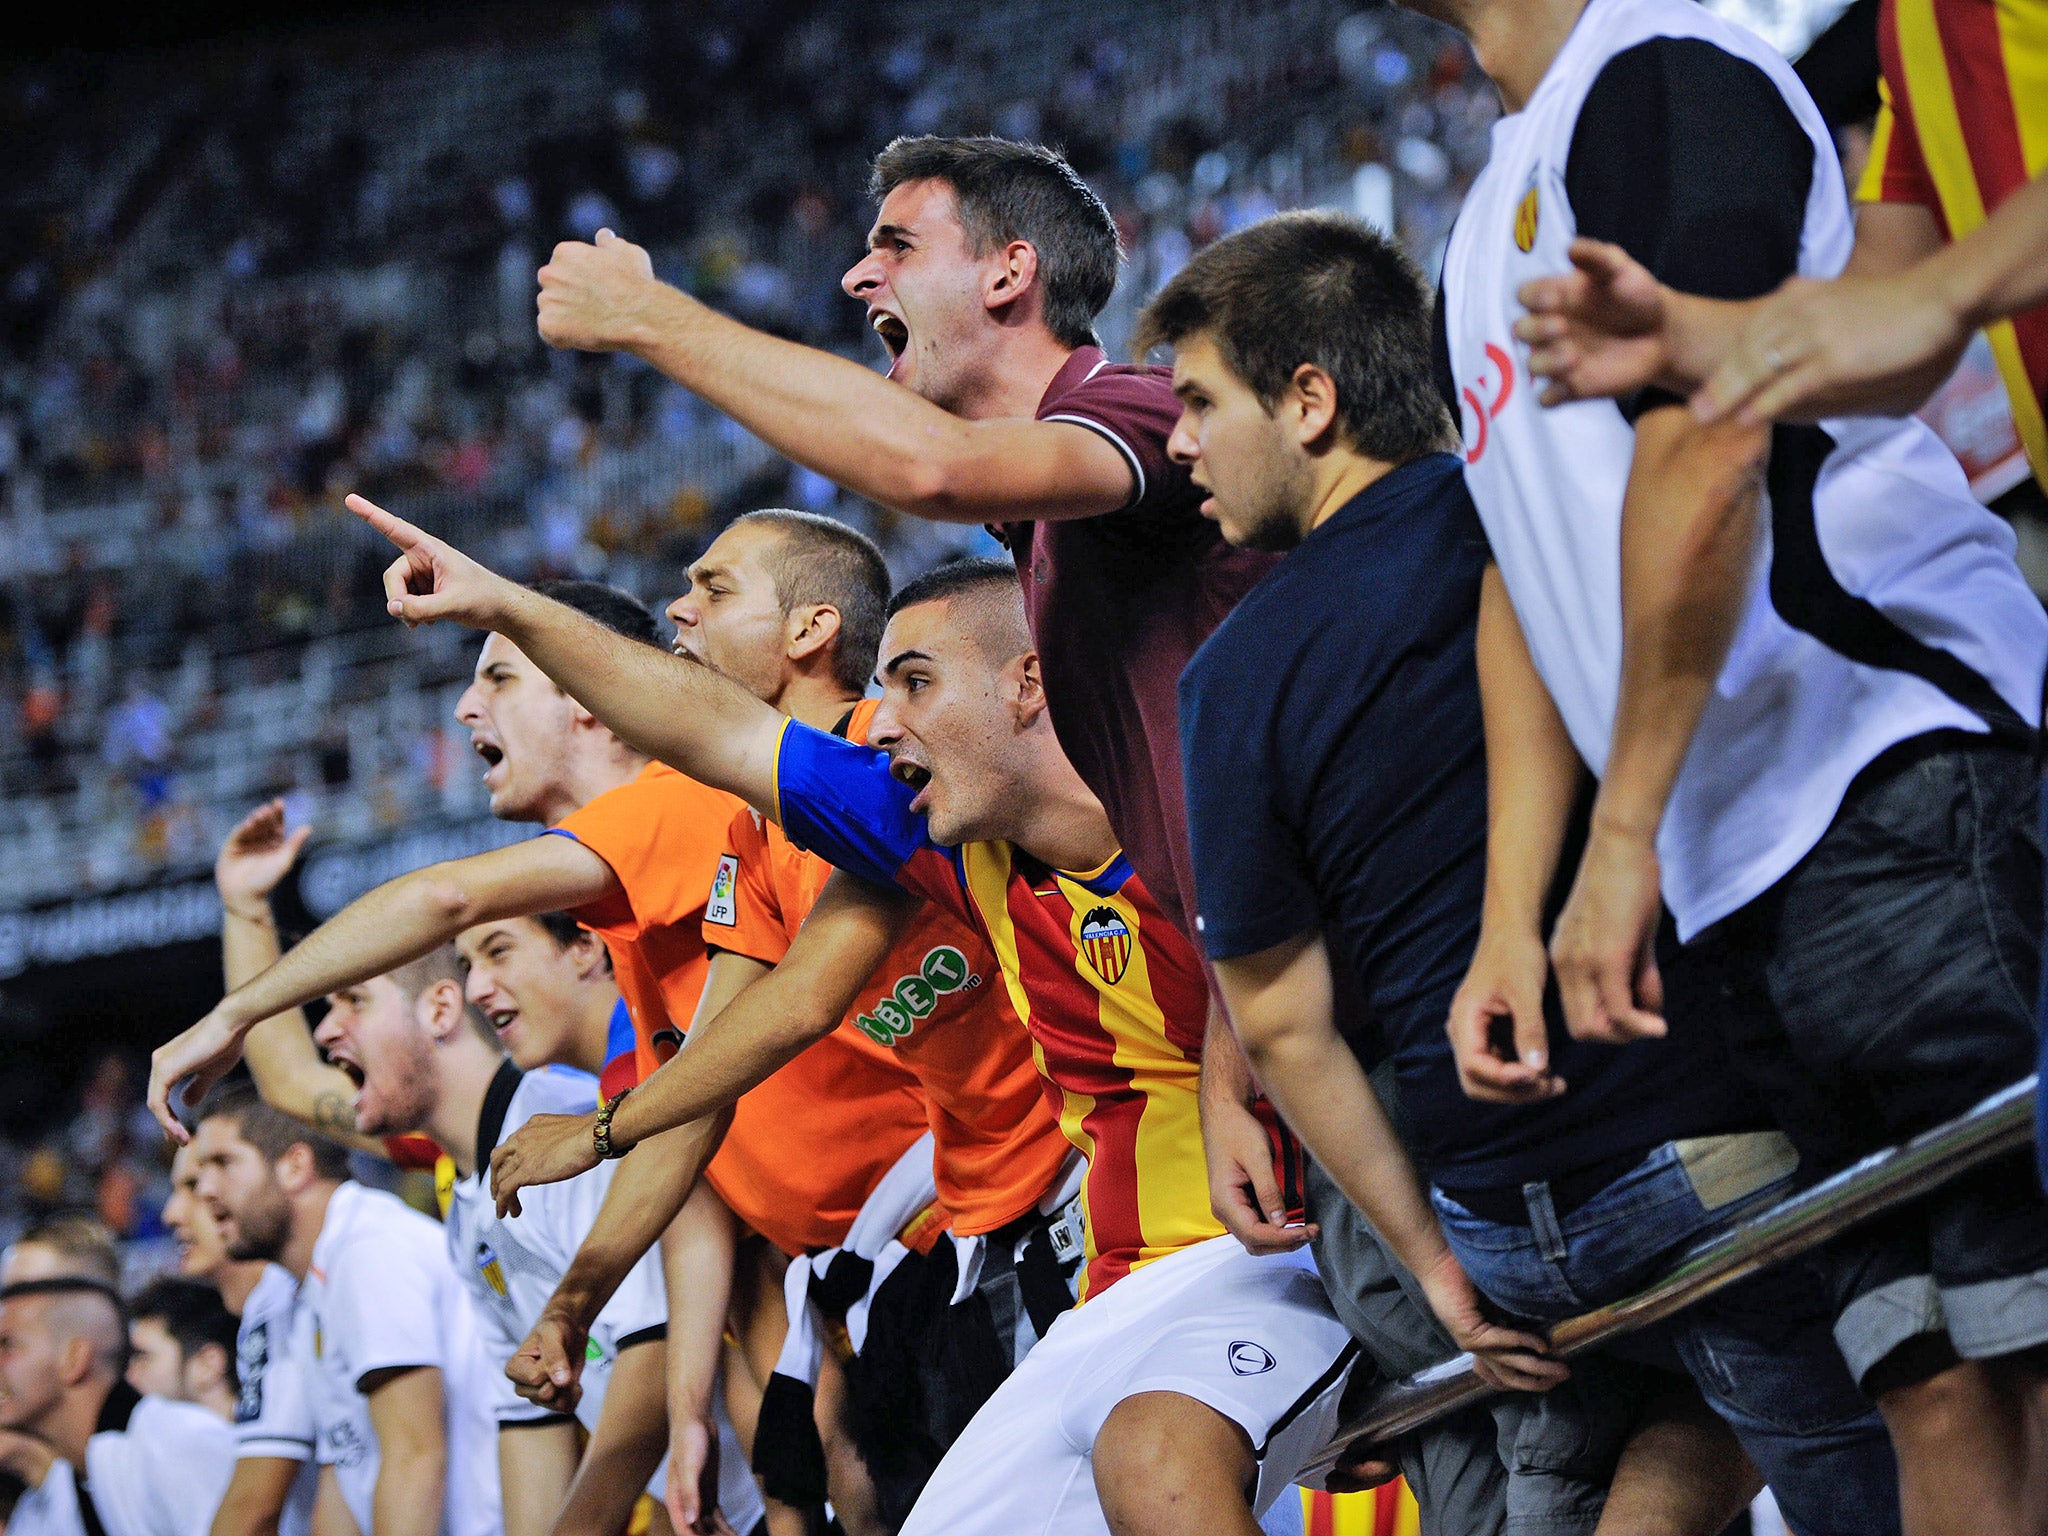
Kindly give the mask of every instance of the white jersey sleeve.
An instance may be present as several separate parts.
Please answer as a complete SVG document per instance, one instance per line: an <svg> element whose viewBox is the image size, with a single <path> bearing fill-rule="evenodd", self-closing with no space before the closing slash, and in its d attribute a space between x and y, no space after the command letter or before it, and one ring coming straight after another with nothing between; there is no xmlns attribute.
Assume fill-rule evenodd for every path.
<svg viewBox="0 0 2048 1536"><path fill-rule="evenodd" d="M72 1470L67 1462L56 1461L41 1484L22 1493L8 1518L5 1528L7 1536L86 1536L86 1529L79 1508Z"/></svg>
<svg viewBox="0 0 2048 1536"><path fill-rule="evenodd" d="M293 1345L294 1317L298 1300L298 1284L288 1271L276 1264L268 1265L244 1306L237 1338L237 1376L240 1385L233 1419L238 1455L304 1461L312 1459L315 1436L314 1420L305 1374L310 1363Z"/></svg>
<svg viewBox="0 0 2048 1536"><path fill-rule="evenodd" d="M86 1490L108 1536L207 1536L233 1471L236 1454L234 1432L215 1415L198 1405L145 1396L135 1404L125 1428L94 1434L86 1447Z"/></svg>

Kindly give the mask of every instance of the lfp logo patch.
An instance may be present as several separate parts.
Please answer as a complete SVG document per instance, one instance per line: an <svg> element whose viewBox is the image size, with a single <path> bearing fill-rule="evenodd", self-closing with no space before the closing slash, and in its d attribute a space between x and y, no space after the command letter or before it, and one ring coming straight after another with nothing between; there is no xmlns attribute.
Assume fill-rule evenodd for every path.
<svg viewBox="0 0 2048 1536"><path fill-rule="evenodd" d="M730 854L724 854L719 858L705 912L705 922L728 926L736 925L736 891L737 857Z"/></svg>
<svg viewBox="0 0 2048 1536"><path fill-rule="evenodd" d="M1083 917L1079 932L1080 945L1089 963L1106 985L1114 986L1119 982L1129 963L1133 942L1131 930L1121 914L1113 907L1102 905L1090 909Z"/></svg>

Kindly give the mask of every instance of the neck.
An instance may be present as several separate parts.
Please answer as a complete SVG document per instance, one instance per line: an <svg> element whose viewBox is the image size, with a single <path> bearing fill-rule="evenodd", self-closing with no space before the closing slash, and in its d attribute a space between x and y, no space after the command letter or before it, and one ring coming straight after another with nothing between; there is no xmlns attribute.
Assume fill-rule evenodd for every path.
<svg viewBox="0 0 2048 1536"><path fill-rule="evenodd" d="M327 1209L339 1184L317 1179L293 1201L293 1213L287 1241L275 1260L298 1280L303 1280L311 1265L311 1255L323 1227Z"/></svg>
<svg viewBox="0 0 2048 1536"><path fill-rule="evenodd" d="M1468 37L1478 63L1495 85L1508 112L1519 112L1527 105L1573 29L1588 0L1451 0L1441 18Z"/></svg>
<svg viewBox="0 0 2048 1536"><path fill-rule="evenodd" d="M1092 871L1116 855L1120 846L1100 803L1055 745L1048 761L1042 761L1029 783L1018 787L1016 825L1007 839L1040 862L1059 870Z"/></svg>
<svg viewBox="0 0 2048 1536"><path fill-rule="evenodd" d="M237 1405L236 1396L223 1384L202 1389L201 1394L195 1401L201 1406L232 1423Z"/></svg>
<svg viewBox="0 0 2048 1536"><path fill-rule="evenodd" d="M1331 454L1318 478L1319 484L1309 506L1308 515L1301 531L1305 536L1321 525L1351 501L1398 466L1338 449Z"/></svg>
<svg viewBox="0 0 2048 1536"><path fill-rule="evenodd" d="M607 1060L611 1020L618 998L615 987L593 984L581 988L586 995L579 1000L575 1025L567 1034L568 1057L559 1064L598 1075L602 1072Z"/></svg>
<svg viewBox="0 0 2048 1536"><path fill-rule="evenodd" d="M1074 351L1056 340L1043 326L1034 322L998 331L999 341L992 346L988 364L949 407L955 415L974 420L1034 418L1046 390Z"/></svg>
<svg viewBox="0 0 2048 1536"><path fill-rule="evenodd" d="M591 750L580 755L563 782L544 802L538 820L551 828L599 796L630 782L642 771L650 759L629 749L609 736L604 744L593 743Z"/></svg>
<svg viewBox="0 0 2048 1536"><path fill-rule="evenodd" d="M799 675L788 681L778 696L768 701L783 713L813 728L831 731L862 696L857 692L851 693L835 679L829 676Z"/></svg>
<svg viewBox="0 0 2048 1536"><path fill-rule="evenodd" d="M243 1261L227 1260L222 1263L213 1280L227 1311L239 1318L245 1309L248 1298L261 1279L265 1266L261 1260Z"/></svg>
<svg viewBox="0 0 2048 1536"><path fill-rule="evenodd" d="M466 1177L476 1171L479 1122L488 1090L505 1058L476 1037L466 1021L458 1025L455 1037L437 1046L440 1091L423 1127L453 1160L459 1174Z"/></svg>
<svg viewBox="0 0 2048 1536"><path fill-rule="evenodd" d="M104 1376L66 1392L44 1421L34 1426L34 1433L46 1442L57 1456L71 1464L77 1477L84 1478L86 1465L86 1448L116 1378Z"/></svg>

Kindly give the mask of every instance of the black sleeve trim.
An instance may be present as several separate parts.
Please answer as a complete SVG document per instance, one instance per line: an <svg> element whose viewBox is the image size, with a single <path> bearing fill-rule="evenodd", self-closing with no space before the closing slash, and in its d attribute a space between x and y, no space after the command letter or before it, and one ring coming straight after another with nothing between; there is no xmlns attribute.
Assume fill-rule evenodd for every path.
<svg viewBox="0 0 2048 1536"><path fill-rule="evenodd" d="M1776 83L1759 67L1701 39L1664 37L1647 40L1608 59L1590 90L1575 122L1564 184L1580 234L1620 245L1664 283L1682 291L1720 299L1747 299L1769 293L1796 272L1815 164L1814 146ZM1620 403L1629 420L1673 398L1657 391Z"/></svg>
<svg viewBox="0 0 2048 1536"><path fill-rule="evenodd" d="M616 1353L623 1354L625 1350L640 1344L665 1341L666 1335L666 1322L641 1329L619 1338L616 1345Z"/></svg>
<svg viewBox="0 0 2048 1536"><path fill-rule="evenodd" d="M521 1419L500 1419L497 1424L500 1431L509 1430L539 1428L563 1424L574 1424L578 1422L573 1415L557 1413L549 1413L538 1417Z"/></svg>

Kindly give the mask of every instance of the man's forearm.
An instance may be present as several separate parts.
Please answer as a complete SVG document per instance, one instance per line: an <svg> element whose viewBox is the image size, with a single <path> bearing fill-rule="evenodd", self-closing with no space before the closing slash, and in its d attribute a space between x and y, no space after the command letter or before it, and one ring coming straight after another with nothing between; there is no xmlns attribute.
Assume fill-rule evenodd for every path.
<svg viewBox="0 0 2048 1536"><path fill-rule="evenodd" d="M1966 326L1974 330L2048 302L2048 201L2048 173L2043 173L2014 194L1971 234L1929 259L1930 277L1937 291L1952 305Z"/></svg>
<svg viewBox="0 0 2048 1536"><path fill-rule="evenodd" d="M1199 1103L1205 1115L1210 1104L1250 1105L1257 1096L1258 1089L1248 1057L1233 1029L1216 981L1212 975L1199 1081Z"/></svg>
<svg viewBox="0 0 2048 1536"><path fill-rule="evenodd" d="M683 1207L722 1140L731 1115L726 1113L667 1131L638 1145L619 1167L597 1217L548 1303L549 1310L571 1318L586 1332L636 1262L647 1253Z"/></svg>
<svg viewBox="0 0 2048 1536"><path fill-rule="evenodd" d="M1619 693L1610 749L1594 811L1594 831L1653 843L1672 789L1745 608L1755 559L1761 466L1768 440L1766 430L1724 423L1702 428L1680 407L1670 405L1640 419L1621 523L1622 647Z"/></svg>
<svg viewBox="0 0 2048 1536"><path fill-rule="evenodd" d="M1554 702L1534 664L1498 568L1490 566L1483 577L1476 643L1487 764L1488 834L1483 923L1540 930L1544 902L1555 874L1582 765Z"/></svg>
<svg viewBox="0 0 2048 1536"><path fill-rule="evenodd" d="M381 886L349 905L252 980L230 993L220 1007L245 1032L256 1023L302 1006L339 989L382 975L441 946L476 918L464 893L438 868L428 868Z"/></svg>
<svg viewBox="0 0 2048 1536"><path fill-rule="evenodd" d="M780 816L775 801L776 751L785 717L741 686L700 662L621 636L572 608L522 588L509 596L496 626L554 681L630 747L666 763L699 782L740 796L770 817Z"/></svg>
<svg viewBox="0 0 2048 1536"><path fill-rule="evenodd" d="M375 1536L439 1536L442 1527L447 1475L446 1444L436 1423L433 1437L420 1436L393 1446L380 1440L380 1462L372 1503L372 1526Z"/></svg>

